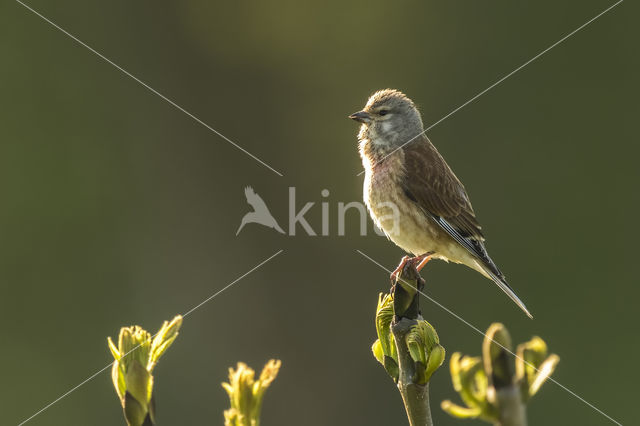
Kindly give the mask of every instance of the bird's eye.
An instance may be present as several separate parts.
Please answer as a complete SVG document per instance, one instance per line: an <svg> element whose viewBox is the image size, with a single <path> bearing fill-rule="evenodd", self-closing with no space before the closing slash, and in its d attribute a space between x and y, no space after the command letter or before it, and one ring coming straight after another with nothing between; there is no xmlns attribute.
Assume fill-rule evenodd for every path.
<svg viewBox="0 0 640 426"><path fill-rule="evenodd" d="M389 110L380 110L379 113L380 116L384 116L388 114L389 112Z"/></svg>

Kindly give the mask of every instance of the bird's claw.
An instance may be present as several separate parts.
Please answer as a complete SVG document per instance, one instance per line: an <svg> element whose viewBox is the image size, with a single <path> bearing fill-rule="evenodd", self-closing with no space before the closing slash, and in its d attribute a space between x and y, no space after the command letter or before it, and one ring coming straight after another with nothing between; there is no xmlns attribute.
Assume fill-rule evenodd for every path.
<svg viewBox="0 0 640 426"><path fill-rule="evenodd" d="M420 272L423 267L432 259L432 255L431 253L427 253L422 255L415 258L419 262L416 266L417 271Z"/></svg>
<svg viewBox="0 0 640 426"><path fill-rule="evenodd" d="M413 259L415 259L408 256L404 256L401 261L397 268L392 272L390 276L392 284L393 284L398 281L397 280L407 263Z"/></svg>
<svg viewBox="0 0 640 426"><path fill-rule="evenodd" d="M397 268L392 272L390 276L392 284L396 282L407 264L414 263L417 271L420 272L424 267L432 258L432 253L426 253L419 256L414 257L404 256L401 261Z"/></svg>

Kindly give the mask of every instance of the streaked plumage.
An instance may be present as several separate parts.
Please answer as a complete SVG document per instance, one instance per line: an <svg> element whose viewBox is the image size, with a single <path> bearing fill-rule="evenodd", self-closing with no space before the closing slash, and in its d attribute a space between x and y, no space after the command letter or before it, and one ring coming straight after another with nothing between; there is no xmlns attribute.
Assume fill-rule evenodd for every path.
<svg viewBox="0 0 640 426"><path fill-rule="evenodd" d="M363 123L359 135L359 148L365 170L364 198L373 219L394 243L404 250L417 256L433 251L433 257L466 265L494 281L527 315L532 316L507 283L505 277L489 256L484 245L484 237L464 186L423 132L423 126L420 115L412 101L399 91L387 89L373 94L363 110L349 117ZM391 203L397 207L399 217L397 221L393 219L393 207L386 203Z"/></svg>

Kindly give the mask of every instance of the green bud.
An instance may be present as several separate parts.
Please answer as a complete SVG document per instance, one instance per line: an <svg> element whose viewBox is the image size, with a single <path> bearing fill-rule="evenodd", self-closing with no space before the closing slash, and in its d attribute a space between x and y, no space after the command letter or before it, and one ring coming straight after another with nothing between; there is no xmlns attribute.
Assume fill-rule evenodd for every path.
<svg viewBox="0 0 640 426"><path fill-rule="evenodd" d="M416 377L413 378L413 382L419 384L423 384L427 382L435 370L443 363L445 353L444 349L439 344L439 338L434 328L426 320L418 320L418 324L414 325L406 336L406 343L411 357L416 364Z"/></svg>
<svg viewBox="0 0 640 426"><path fill-rule="evenodd" d="M544 382L550 377L559 361L559 357L554 354L547 356L547 344L540 338L536 336L529 341L521 344L517 347L516 375L520 382L523 399L527 400L533 396L539 389Z"/></svg>
<svg viewBox="0 0 640 426"><path fill-rule="evenodd" d="M128 392L126 392L125 395L123 406L124 415L128 425L141 425L145 426L149 424L155 424L151 419L150 412L144 407Z"/></svg>
<svg viewBox="0 0 640 426"><path fill-rule="evenodd" d="M378 338L372 346L372 350L376 359L382 364L387 372L395 382L398 380L399 371L397 357L397 350L394 337L391 331L390 326L394 315L393 298L391 294L385 294L380 292L376 312L376 330Z"/></svg>
<svg viewBox="0 0 640 426"><path fill-rule="evenodd" d="M527 395L528 399L529 398L536 394L539 389L546 380L551 376L560 360L559 356L555 354L551 354L539 367L538 372L530 386Z"/></svg>
<svg viewBox="0 0 640 426"><path fill-rule="evenodd" d="M131 426L155 425L155 418L153 396L153 380L152 371L161 356L176 338L182 322L182 316L177 316L170 323L165 321L159 332L153 337L146 331L139 326L123 327L120 331L117 348L112 339L108 337L108 346L115 360L112 367L112 380L117 394L121 402L127 423Z"/></svg>
<svg viewBox="0 0 640 426"><path fill-rule="evenodd" d="M229 383L222 383L222 386L226 391L229 397L231 407L224 412L225 422L225 426L257 426L259 425L262 402L266 390L277 377L281 365L281 361L272 359L266 364L257 380L255 378L255 371L243 363L239 362L236 369L229 368Z"/></svg>
<svg viewBox="0 0 640 426"><path fill-rule="evenodd" d="M479 418L494 423L501 423L501 415L513 414L513 399L506 398L505 395L515 395L518 402L521 398L523 404L538 391L540 387L551 375L560 359L555 355L547 356L547 346L541 338L535 337L517 347L516 361L511 352L512 343L509 333L502 324L494 323L488 329L483 342L483 358L462 356L459 352L451 355L450 368L453 386L468 407L459 406L449 401L443 401L442 409L454 417L465 418ZM524 411L523 407L517 406Z"/></svg>
<svg viewBox="0 0 640 426"><path fill-rule="evenodd" d="M381 343L379 339L376 339L372 346L372 351L376 359L380 364L384 365L384 354Z"/></svg>
<svg viewBox="0 0 640 426"><path fill-rule="evenodd" d="M460 406L454 403L449 400L444 400L441 404L441 408L446 412L453 417L462 418L478 418L482 414L482 410L478 407L474 408L469 408Z"/></svg>
<svg viewBox="0 0 640 426"><path fill-rule="evenodd" d="M442 346L438 344L433 347L430 352L426 367L426 375L428 380L435 371L438 368L444 363L446 352Z"/></svg>
<svg viewBox="0 0 640 426"><path fill-rule="evenodd" d="M487 416L491 413L492 409L487 399L488 387L488 380L485 372L483 368L482 360L478 357L473 357L463 356L459 353L455 353L451 356L450 365L450 371L454 388L459 394L461 398L467 405L471 409Z"/></svg>
<svg viewBox="0 0 640 426"><path fill-rule="evenodd" d="M390 329L390 325L394 316L393 303L393 297L389 294L380 293L379 296L376 312L376 331L382 347L383 354L390 357L395 351L395 344L393 340L394 339Z"/></svg>
<svg viewBox="0 0 640 426"><path fill-rule="evenodd" d="M483 344L483 358L485 371L492 385L497 389L511 385L514 381L514 364L513 357L510 352L512 347L511 338L506 328L501 323L494 323L488 328Z"/></svg>

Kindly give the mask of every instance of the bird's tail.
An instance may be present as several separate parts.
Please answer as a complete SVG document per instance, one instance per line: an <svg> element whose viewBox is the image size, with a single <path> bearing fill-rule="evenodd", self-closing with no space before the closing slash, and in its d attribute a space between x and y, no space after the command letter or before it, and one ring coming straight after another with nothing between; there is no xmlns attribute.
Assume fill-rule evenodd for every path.
<svg viewBox="0 0 640 426"><path fill-rule="evenodd" d="M529 318L533 319L532 315L524 304L515 293L514 291L503 278L498 277L490 273L491 279L520 307Z"/></svg>
<svg viewBox="0 0 640 426"><path fill-rule="evenodd" d="M489 278L493 280L496 285L505 293L509 296L513 302L520 307L529 318L533 319L533 317L525 305L519 298L514 291L509 285L506 280L504 276L498 269L492 261L490 265L482 264L485 262L478 262L479 265Z"/></svg>

